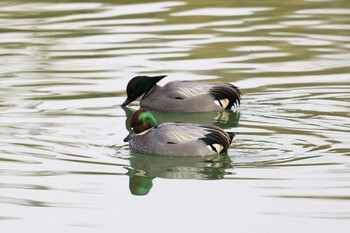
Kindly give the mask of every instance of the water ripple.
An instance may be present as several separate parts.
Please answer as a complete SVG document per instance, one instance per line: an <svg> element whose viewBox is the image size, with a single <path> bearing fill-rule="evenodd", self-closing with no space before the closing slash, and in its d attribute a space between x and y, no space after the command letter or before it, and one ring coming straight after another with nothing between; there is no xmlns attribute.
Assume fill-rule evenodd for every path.
<svg viewBox="0 0 350 233"><path fill-rule="evenodd" d="M350 105L349 72L350 59L349 10L343 0L325 1L321 0L299 1L291 3L276 1L253 2L163 1L148 3L134 3L109 1L72 3L64 0L57 3L19 0L0 2L0 76L0 147L0 204L5 214L0 219L5 222L39 219L60 209L71 210L72 214L59 212L57 216L62 218L62 225L97 226L104 230L104 222L86 222L92 218L70 220L76 211L96 214L96 210L111 210L121 218L130 213L135 217L145 216L141 209L148 210L151 203L161 215L164 211L156 206L174 208L165 210L174 219L185 200L200 200L212 206L211 198L218 194L225 204L215 201L215 205L229 207L220 210L220 222L233 222L226 216L232 216L232 210L237 210L240 216L256 217L262 214L308 218L345 219L349 216L347 211L350 149L349 122ZM237 134L227 156L209 158L173 159L131 154L123 139L128 132L128 112L118 106L125 100L125 88L130 78L140 74L168 74L161 84L180 79L230 82L242 88L244 96L242 104L238 111L199 115L175 116L178 121L214 124ZM147 192L154 197L141 202L130 199L129 194L139 195ZM160 122L173 121L174 115L155 113ZM301 212L298 203L308 200L308 211ZM201 206L185 203L192 208L204 212ZM267 206L251 205L255 202L272 204ZM46 207L45 213L31 207ZM136 103L131 106L131 111L139 107ZM198 182L207 179L221 182ZM329 202L336 206L329 210ZM301 229L312 233L315 229L306 229ZM61 216L70 216L68 221ZM167 202L170 195L173 202ZM230 208L231 203L239 204Z"/></svg>

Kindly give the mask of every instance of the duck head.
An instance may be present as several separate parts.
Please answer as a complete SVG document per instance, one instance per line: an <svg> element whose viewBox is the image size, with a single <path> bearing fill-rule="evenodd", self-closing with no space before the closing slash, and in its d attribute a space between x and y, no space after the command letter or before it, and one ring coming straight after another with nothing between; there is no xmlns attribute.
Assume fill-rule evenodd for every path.
<svg viewBox="0 0 350 233"><path fill-rule="evenodd" d="M123 102L121 106L123 107L127 105L141 96L141 95L146 94L155 86L157 82L158 82L165 77L167 76L165 75L162 75L158 76L137 76L131 79L128 83L126 93L127 91L127 99Z"/></svg>
<svg viewBox="0 0 350 233"><path fill-rule="evenodd" d="M144 108L138 109L140 110L135 111L131 119L131 130L129 134L124 140L124 143L130 141L135 135L145 133L152 128L158 125L158 124L155 118L151 112Z"/></svg>

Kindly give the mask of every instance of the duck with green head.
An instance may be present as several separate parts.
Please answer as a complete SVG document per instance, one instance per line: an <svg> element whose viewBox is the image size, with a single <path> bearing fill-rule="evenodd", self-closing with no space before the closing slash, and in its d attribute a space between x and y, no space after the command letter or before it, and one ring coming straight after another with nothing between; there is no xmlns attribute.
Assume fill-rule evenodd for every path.
<svg viewBox="0 0 350 233"><path fill-rule="evenodd" d="M127 86L127 98L121 106L125 106L129 104L140 97L142 97L140 103L141 107L156 111L167 112L199 112L222 111L226 109L230 109L234 106L237 107L240 103L242 94L239 88L229 83L219 82L208 82L186 81L173 81L168 83L162 87L156 84L167 75L161 75L159 76L137 76L130 80Z"/></svg>
<svg viewBox="0 0 350 233"><path fill-rule="evenodd" d="M175 123L164 123L159 125L151 112L144 108L141 108L134 113L131 120L131 130L128 136L124 140L124 142L129 142L131 151L143 154L147 154L165 156L204 156L222 153L226 153L232 141L234 134L230 132L226 132L216 126L210 125Z"/></svg>

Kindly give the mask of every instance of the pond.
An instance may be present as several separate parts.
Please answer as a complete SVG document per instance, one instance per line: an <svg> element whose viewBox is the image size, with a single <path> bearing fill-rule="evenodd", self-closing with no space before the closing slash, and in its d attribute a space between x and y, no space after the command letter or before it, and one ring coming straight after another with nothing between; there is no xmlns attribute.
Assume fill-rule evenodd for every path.
<svg viewBox="0 0 350 233"><path fill-rule="evenodd" d="M172 232L212 232L216 231L255 232L345 232L350 226L350 5L348 0L242 1L187 0L173 1L52 0L5 0L0 3L0 191L0 228L2 232L22 232L29 229L33 232L135 232L139 231ZM128 133L130 114L139 107L138 101L125 108L119 106L126 98L125 89L130 78L140 75L167 75L160 84L175 80L192 80L229 82L241 88L244 97L239 108L219 113L168 114L156 112L156 118L161 122L184 122L213 124L237 134L227 154L202 158L168 158L131 153L123 139Z"/></svg>

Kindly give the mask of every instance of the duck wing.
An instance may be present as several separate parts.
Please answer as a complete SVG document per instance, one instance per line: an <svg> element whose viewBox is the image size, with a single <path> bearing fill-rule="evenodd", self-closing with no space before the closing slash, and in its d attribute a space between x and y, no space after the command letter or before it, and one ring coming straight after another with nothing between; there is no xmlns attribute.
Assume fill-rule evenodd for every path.
<svg viewBox="0 0 350 233"><path fill-rule="evenodd" d="M217 127L212 125L183 124L181 123L165 123L157 126L155 137L159 140L166 144L178 144L197 143L200 141L205 143L209 148L217 153L226 153L232 141L234 134L230 132L228 133Z"/></svg>
<svg viewBox="0 0 350 233"><path fill-rule="evenodd" d="M239 88L229 83L213 82L205 82L183 81L174 81L167 84L163 87L166 94L169 98L176 99L189 99L197 97L204 95L211 95L216 102L215 103L219 105L225 109L230 109L234 105L238 106L240 103L242 94Z"/></svg>

